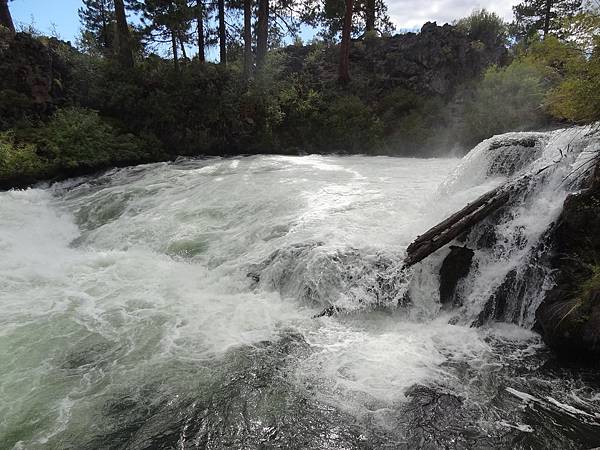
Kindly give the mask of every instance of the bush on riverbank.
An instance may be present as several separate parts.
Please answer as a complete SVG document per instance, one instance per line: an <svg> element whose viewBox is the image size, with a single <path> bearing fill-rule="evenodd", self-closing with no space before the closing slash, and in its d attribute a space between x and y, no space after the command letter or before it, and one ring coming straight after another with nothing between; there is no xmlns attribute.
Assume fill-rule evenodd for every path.
<svg viewBox="0 0 600 450"><path fill-rule="evenodd" d="M47 123L36 126L21 127L15 131L0 133L0 186L27 184L39 179L70 176L86 173L112 166L135 163L141 161L157 160L166 156L160 152L160 143L145 141L129 133L123 133L111 125L94 111L77 107L56 110Z"/></svg>

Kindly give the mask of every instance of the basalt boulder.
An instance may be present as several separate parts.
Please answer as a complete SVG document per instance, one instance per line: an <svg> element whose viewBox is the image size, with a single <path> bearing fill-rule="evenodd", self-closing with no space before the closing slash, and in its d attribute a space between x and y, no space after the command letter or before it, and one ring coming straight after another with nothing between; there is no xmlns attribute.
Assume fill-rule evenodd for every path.
<svg viewBox="0 0 600 450"><path fill-rule="evenodd" d="M600 189L591 189L569 197L565 203L563 211L553 233L554 250L552 264L556 272L556 286L548 292L543 302L536 312L538 326L546 343L561 356L570 359L579 359L589 362L600 355Z"/></svg>

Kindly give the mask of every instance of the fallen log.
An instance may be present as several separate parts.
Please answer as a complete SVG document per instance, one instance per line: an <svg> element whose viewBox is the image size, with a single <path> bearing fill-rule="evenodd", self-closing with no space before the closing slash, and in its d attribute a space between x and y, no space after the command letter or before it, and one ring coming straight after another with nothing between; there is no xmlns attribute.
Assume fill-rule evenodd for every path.
<svg viewBox="0 0 600 450"><path fill-rule="evenodd" d="M404 262L404 267L409 267L421 261L465 232L505 205L515 193L521 190L529 180L531 176L525 176L514 181L504 184L486 193L426 232L415 239L407 248L407 256Z"/></svg>

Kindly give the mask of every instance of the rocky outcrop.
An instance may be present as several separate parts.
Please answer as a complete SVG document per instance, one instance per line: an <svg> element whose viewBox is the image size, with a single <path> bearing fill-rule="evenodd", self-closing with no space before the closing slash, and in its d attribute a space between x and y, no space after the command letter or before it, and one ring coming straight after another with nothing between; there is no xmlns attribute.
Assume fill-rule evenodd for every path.
<svg viewBox="0 0 600 450"><path fill-rule="evenodd" d="M556 271L556 286L548 292L543 303L535 313L538 325L546 343L562 356L571 359L592 360L600 355L600 189L594 188L571 196L566 200L562 214L553 232L554 253L551 264Z"/></svg>
<svg viewBox="0 0 600 450"><path fill-rule="evenodd" d="M70 48L69 44L53 38L37 39L26 33L18 33L14 35L7 33L0 33L0 105L0 129L8 128L18 121L26 118L31 119L47 116L58 106L64 105L67 101L67 88L71 83L71 75L72 69L66 59L61 55L61 51Z"/></svg>
<svg viewBox="0 0 600 450"><path fill-rule="evenodd" d="M495 48L471 39L457 28L447 24L439 27L436 23L427 22L418 33L399 34L389 37L367 37L353 42L350 53L352 79L369 79L372 94L380 94L390 89L403 87L420 95L450 97L459 85L477 77L491 64L503 64L507 58L507 48L500 44ZM284 50L287 57L287 73L297 73L305 69L312 71L316 78L323 80L335 80L337 68L337 47L322 49L316 63L308 55L320 52L318 46L289 46Z"/></svg>
<svg viewBox="0 0 600 450"><path fill-rule="evenodd" d="M468 275L471 267L474 254L473 250L466 247L450 246L450 252L443 262L440 271L440 300L443 305L459 305L463 302L456 294L456 289L459 282Z"/></svg>

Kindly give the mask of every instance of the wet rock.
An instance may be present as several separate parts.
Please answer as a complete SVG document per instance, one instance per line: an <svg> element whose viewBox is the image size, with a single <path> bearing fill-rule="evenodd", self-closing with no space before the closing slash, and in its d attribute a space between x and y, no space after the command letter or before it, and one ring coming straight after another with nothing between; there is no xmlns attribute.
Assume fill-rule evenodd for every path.
<svg viewBox="0 0 600 450"><path fill-rule="evenodd" d="M553 233L554 248L552 265L556 272L556 286L548 292L542 304L536 312L536 318L545 342L562 357L590 361L600 356L600 194L599 190L589 190L567 198L561 216Z"/></svg>
<svg viewBox="0 0 600 450"><path fill-rule="evenodd" d="M362 249L350 248L331 248L320 242L309 241L284 247L275 251L262 262L251 266L247 275L253 282L254 287L279 291L282 296L294 298L301 302L318 305L325 307L324 315L329 315L339 312L340 308L349 311L366 308L405 305L408 300L406 296L406 274L402 267L401 255L387 254L380 252L372 253Z"/></svg>
<svg viewBox="0 0 600 450"><path fill-rule="evenodd" d="M504 136L502 135L493 137L488 149L490 165L487 168L487 176L511 176L515 174L539 157L547 139L546 133L530 133L521 137Z"/></svg>
<svg viewBox="0 0 600 450"><path fill-rule="evenodd" d="M456 294L456 289L458 282L467 276L471 267L474 254L473 250L466 247L450 246L450 252L443 262L440 271L440 302L445 305L450 304L459 305L463 302Z"/></svg>
<svg viewBox="0 0 600 450"><path fill-rule="evenodd" d="M495 289L476 319L471 326L479 327L491 321L514 323L526 326L532 325L533 317L529 311L534 311L540 296L540 288L550 282L552 276L550 266L549 250L551 243L551 237L548 232L542 238L537 246L531 250L527 256L527 263L509 271L500 285Z"/></svg>
<svg viewBox="0 0 600 450"><path fill-rule="evenodd" d="M491 443L482 431L476 427L467 425L475 412L461 397L426 386L416 385L409 389L405 395L410 399L403 412L401 421L408 431L406 437L408 444L407 448L414 449L478 449L491 448Z"/></svg>

